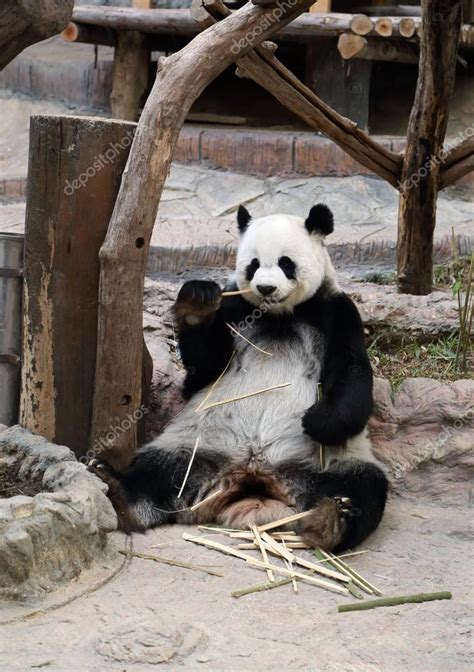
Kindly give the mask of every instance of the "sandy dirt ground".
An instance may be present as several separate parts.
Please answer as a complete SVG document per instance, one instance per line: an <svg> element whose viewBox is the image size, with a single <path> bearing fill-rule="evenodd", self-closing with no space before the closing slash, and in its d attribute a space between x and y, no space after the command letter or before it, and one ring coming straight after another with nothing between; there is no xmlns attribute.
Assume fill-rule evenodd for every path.
<svg viewBox="0 0 474 672"><path fill-rule="evenodd" d="M298 594L293 593L291 584L240 598L231 598L231 591L265 581L265 574L221 553L182 541L183 527L165 527L132 538L133 550L208 566L223 574L223 578L135 558L128 560L114 551L109 560L82 574L79 580L35 603L3 605L0 610L0 669L10 672L39 669L57 672L143 672L149 669L227 671L311 670L329 672L439 672L472 670L472 603L473 599L472 522L467 510L398 499L391 500L383 524L363 547L371 551L352 560L352 565L389 596L444 589L452 591L453 600L338 614L337 605L355 600L330 593L313 586L300 584ZM129 542L120 532L111 536L116 550L126 548Z"/></svg>

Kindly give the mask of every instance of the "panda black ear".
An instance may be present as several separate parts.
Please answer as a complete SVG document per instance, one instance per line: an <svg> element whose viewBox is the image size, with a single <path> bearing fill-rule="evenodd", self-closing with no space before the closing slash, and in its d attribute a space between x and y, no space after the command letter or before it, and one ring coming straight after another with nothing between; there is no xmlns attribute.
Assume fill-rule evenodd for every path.
<svg viewBox="0 0 474 672"><path fill-rule="evenodd" d="M325 236L331 234L334 229L334 219L331 210L326 205L318 204L311 208L310 212L305 222L305 227L310 234L316 233Z"/></svg>
<svg viewBox="0 0 474 672"><path fill-rule="evenodd" d="M237 216L238 227L240 234L243 234L246 230L251 219L251 216L247 209L241 204L238 209Z"/></svg>

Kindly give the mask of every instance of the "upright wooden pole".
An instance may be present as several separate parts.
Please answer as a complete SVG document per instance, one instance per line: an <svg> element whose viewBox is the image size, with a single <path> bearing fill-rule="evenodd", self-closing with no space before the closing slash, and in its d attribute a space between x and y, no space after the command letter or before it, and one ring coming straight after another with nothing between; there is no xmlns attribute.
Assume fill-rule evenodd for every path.
<svg viewBox="0 0 474 672"><path fill-rule="evenodd" d="M432 292L433 274L433 261L432 254L435 223L437 194L440 187L441 151L447 127L449 103L454 85L457 54L461 22L461 0L422 0L422 34L420 40L420 52L419 71L415 98L408 125L406 148L401 178L398 225L398 244L397 248L398 290L403 293L423 295Z"/></svg>
<svg viewBox="0 0 474 672"><path fill-rule="evenodd" d="M118 43L114 53L113 78L111 96L111 110L113 118L133 121L138 121L140 105L148 87L148 78L151 52L144 48L144 36L137 31L119 31L117 38Z"/></svg>
<svg viewBox="0 0 474 672"><path fill-rule="evenodd" d="M56 442L68 445L80 456L86 453L89 445L96 360L99 275L99 251L105 237L136 127L132 124L101 119L64 116L35 116L31 120L25 243L23 360L20 421L26 428ZM128 290L117 277L117 291L119 295Z"/></svg>

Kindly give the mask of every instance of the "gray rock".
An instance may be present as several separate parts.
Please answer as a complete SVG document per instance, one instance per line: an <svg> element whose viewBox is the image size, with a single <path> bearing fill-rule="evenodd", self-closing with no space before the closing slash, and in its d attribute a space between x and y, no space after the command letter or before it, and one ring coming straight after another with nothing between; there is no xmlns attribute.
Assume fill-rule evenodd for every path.
<svg viewBox="0 0 474 672"><path fill-rule="evenodd" d="M451 384L445 384L429 379L407 379L393 396L388 382L377 378L375 386L375 411L370 423L370 432L376 454L388 466L394 491L405 496L421 497L447 504L466 505L470 502L472 478L474 474L474 380L461 380Z"/></svg>
<svg viewBox="0 0 474 672"><path fill-rule="evenodd" d="M72 452L67 448L50 443L41 437L35 436L20 427L13 427L0 434L0 464L5 464L17 471L19 478L38 483L39 493L33 497L19 496L0 500L0 597L21 598L54 588L65 580L77 575L95 560L102 558L109 552L106 540L106 534L117 527L116 513L106 495L107 487L81 464L76 461Z"/></svg>

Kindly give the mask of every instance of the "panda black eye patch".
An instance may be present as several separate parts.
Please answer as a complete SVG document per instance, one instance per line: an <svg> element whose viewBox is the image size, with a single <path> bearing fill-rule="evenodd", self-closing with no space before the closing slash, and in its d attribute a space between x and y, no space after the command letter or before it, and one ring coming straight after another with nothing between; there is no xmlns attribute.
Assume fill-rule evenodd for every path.
<svg viewBox="0 0 474 672"><path fill-rule="evenodd" d="M280 267L283 271L288 279L296 279L296 265L293 260L286 256L283 256L279 259L278 263Z"/></svg>
<svg viewBox="0 0 474 672"><path fill-rule="evenodd" d="M255 274L255 273L260 266L260 264L257 258L254 258L248 266L247 265L246 272L246 279L249 283L253 278Z"/></svg>

